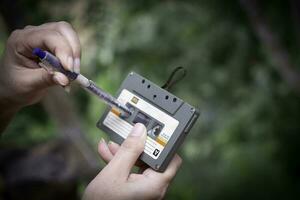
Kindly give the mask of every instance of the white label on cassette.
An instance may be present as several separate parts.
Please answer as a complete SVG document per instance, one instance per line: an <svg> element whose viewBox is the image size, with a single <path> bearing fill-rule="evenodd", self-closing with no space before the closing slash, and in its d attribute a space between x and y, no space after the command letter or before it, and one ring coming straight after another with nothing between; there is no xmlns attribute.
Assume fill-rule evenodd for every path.
<svg viewBox="0 0 300 200"><path fill-rule="evenodd" d="M175 119L169 115L155 107L138 96L132 93L125 89L124 88L118 98L118 100L125 104L129 104L133 106L144 113L155 121L151 123L153 125L150 127L148 127L148 135L146 143L144 152L150 156L154 159L157 159L179 124L178 120ZM109 112L104 121L103 120L103 124L125 139L130 132L133 126L129 123L112 112ZM156 133L155 132L156 130L160 130Z"/></svg>

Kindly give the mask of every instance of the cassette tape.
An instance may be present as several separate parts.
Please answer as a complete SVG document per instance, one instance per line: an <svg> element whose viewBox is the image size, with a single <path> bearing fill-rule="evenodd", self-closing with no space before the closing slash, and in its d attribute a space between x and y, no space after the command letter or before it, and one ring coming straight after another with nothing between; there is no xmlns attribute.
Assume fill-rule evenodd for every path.
<svg viewBox="0 0 300 200"><path fill-rule="evenodd" d="M137 73L131 72L123 82L117 94L117 99L122 103L132 110L133 114L127 118L122 118L115 114L111 108L107 108L97 124L97 127L109 134L111 140L119 144L121 144L128 135L135 123L143 123L147 129L147 138L144 151L139 158L156 171L164 171L173 157L179 147L184 140L186 136L190 131L199 116L199 111L194 107L148 80Z"/></svg>

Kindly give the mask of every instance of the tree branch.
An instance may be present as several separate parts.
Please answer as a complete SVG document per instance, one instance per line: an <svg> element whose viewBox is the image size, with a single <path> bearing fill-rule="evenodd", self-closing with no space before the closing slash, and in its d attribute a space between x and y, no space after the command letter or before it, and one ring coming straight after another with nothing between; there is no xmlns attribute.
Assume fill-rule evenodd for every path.
<svg viewBox="0 0 300 200"><path fill-rule="evenodd" d="M60 133L65 139L70 140L72 144L76 147L85 159L89 166L92 170L100 168L98 160L96 158L98 157L91 147L89 142L82 131L82 129L80 126L80 120L77 115L76 109L72 102L62 89L58 88L50 88L48 91L48 95L43 99L42 103L49 114L56 124Z"/></svg>
<svg viewBox="0 0 300 200"><path fill-rule="evenodd" d="M256 0L240 0L241 5L245 11L252 25L254 32L262 44L266 49L270 55L274 63L274 65L281 76L292 89L300 96L300 74L293 65L290 60L288 51L282 46L279 39L277 34L271 30L271 28L267 22L266 18L263 15Z"/></svg>
<svg viewBox="0 0 300 200"><path fill-rule="evenodd" d="M293 21L294 25L295 33L296 40L297 38L298 47L300 47L300 2L297 0L290 0L291 17Z"/></svg>

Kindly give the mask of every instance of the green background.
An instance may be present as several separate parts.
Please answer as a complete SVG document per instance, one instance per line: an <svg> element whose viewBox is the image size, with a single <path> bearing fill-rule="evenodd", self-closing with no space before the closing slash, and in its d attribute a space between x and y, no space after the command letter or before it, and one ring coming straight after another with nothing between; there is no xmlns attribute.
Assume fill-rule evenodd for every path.
<svg viewBox="0 0 300 200"><path fill-rule="evenodd" d="M42 1L26 0L28 1L14 1L16 6L11 8L20 9L9 11L20 17L20 23L13 23L3 17L7 11L2 7L0 22L0 49L2 53L9 31L15 28L22 28L25 24L38 25L46 22L64 20L70 22L79 35L82 47L82 57L81 72L114 95L123 80L130 71L136 71L159 85L163 84L176 66L184 66L188 72L187 78L174 87L174 94L200 109L201 115L179 152L184 161L182 166L166 195L166 199L201 199L205 200L228 199L300 199L300 164L299 160L300 136L300 92L283 78L280 68L285 65L277 61L281 54L273 54L277 49L287 53L286 59L296 74L299 70L300 20L298 14L300 10L297 1L266 0L258 2L255 8L262 16L250 16L244 1L190 0L185 1L175 0L158 1L146 0L100 1L102 0ZM50 117L42 103L25 108L17 114L7 131L2 135L1 146L13 148L31 148L59 138L58 127L54 119ZM94 126L105 107L99 100L75 86L67 97L72 101L84 133L95 151L101 137L108 137ZM259 31L254 27L258 24L268 29L280 45L275 48L269 47L266 38L259 37ZM89 180L76 179L78 198ZM270 44L277 44L274 40Z"/></svg>

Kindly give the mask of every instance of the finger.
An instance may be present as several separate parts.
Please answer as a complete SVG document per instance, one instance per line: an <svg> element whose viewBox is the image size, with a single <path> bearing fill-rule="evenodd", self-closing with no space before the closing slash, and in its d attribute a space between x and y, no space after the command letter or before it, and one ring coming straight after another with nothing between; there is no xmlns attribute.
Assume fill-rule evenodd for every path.
<svg viewBox="0 0 300 200"><path fill-rule="evenodd" d="M37 90L52 86L56 84L63 86L65 86L69 84L69 79L63 74L59 72L55 72L47 70L43 69L45 68L40 68L38 64L33 61L29 59L25 59L27 60L24 60L24 65L34 69L30 70L30 73L24 73L24 75L22 75L22 79L25 81L24 84L29 86L31 90Z"/></svg>
<svg viewBox="0 0 300 200"><path fill-rule="evenodd" d="M72 49L74 58L74 70L76 73L80 73L80 65L81 51L81 47L79 38L77 34L73 28L68 22L62 21L61 22L57 22L44 24L40 27L46 28L50 28L54 30L59 32L60 34L64 36L70 45Z"/></svg>
<svg viewBox="0 0 300 200"><path fill-rule="evenodd" d="M119 149L120 147L120 145L112 141L109 141L108 143L108 147L110 152L112 155L111 159L112 157L113 159L113 157ZM139 167L140 169L139 168L139 173L141 173L146 169L149 167L149 166L140 160L137 160L136 164L135 162L135 166ZM111 160L110 158L109 162Z"/></svg>
<svg viewBox="0 0 300 200"><path fill-rule="evenodd" d="M98 146L98 152L103 160L107 163L111 161L113 157L113 155L110 151L107 144L103 138L102 138L99 143Z"/></svg>
<svg viewBox="0 0 300 200"><path fill-rule="evenodd" d="M73 62L74 64L73 57L73 52L71 47L68 41L58 32L53 30L43 29L25 29L24 33L22 38L20 38L21 42L18 42L17 52L22 55L26 55L26 53L28 57L31 57L32 53L31 49L38 47L42 48L47 49L56 55L59 59L63 66L66 70L73 71ZM27 50L30 49L30 51Z"/></svg>
<svg viewBox="0 0 300 200"><path fill-rule="evenodd" d="M63 74L59 72L50 73L42 68L38 68L38 69L31 70L30 73L24 73L23 77L22 77L25 82L24 81L24 85L29 85L30 89L33 90L37 90L44 89L48 87L52 86L56 84L63 86L65 86L69 84L69 79Z"/></svg>
<svg viewBox="0 0 300 200"><path fill-rule="evenodd" d="M76 73L80 73L80 66L81 48L80 41L77 34L76 33L70 24L66 22L59 22L58 25L58 31L64 36L65 36L71 46L73 51L74 61L74 70Z"/></svg>
<svg viewBox="0 0 300 200"><path fill-rule="evenodd" d="M112 141L109 141L108 146L109 149L112 154L115 155L118 150L119 150L120 146L120 145Z"/></svg>
<svg viewBox="0 0 300 200"><path fill-rule="evenodd" d="M59 72L54 72L53 75L53 81L57 84L63 86L67 86L70 82L68 78L63 74Z"/></svg>
<svg viewBox="0 0 300 200"><path fill-rule="evenodd" d="M182 161L181 157L176 154L173 158L166 170L163 173L157 172L149 168L144 171L144 175L149 176L153 178L155 178L164 182L165 183L169 183L175 176L182 163Z"/></svg>
<svg viewBox="0 0 300 200"><path fill-rule="evenodd" d="M25 86L29 86L30 90L38 90L42 89L55 85L55 83L53 79L53 75L49 73L45 70L42 68L38 68L33 70L30 69L30 73L24 73L22 77L23 81L24 79L24 84Z"/></svg>
<svg viewBox="0 0 300 200"><path fill-rule="evenodd" d="M114 155L115 155L118 150L119 150L120 146L120 145L112 141L109 141L108 146L109 149L113 156ZM135 164L135 166L139 167L141 171L139 172L143 172L147 167L148 169L148 165L143 162L144 161L138 160L137 160Z"/></svg>
<svg viewBox="0 0 300 200"><path fill-rule="evenodd" d="M108 167L119 175L127 178L131 170L141 153L143 152L145 144L146 138L146 129L144 125L139 123L137 123L134 127L131 132L128 136L124 141L112 160L111 161L108 165L107 167Z"/></svg>
<svg viewBox="0 0 300 200"><path fill-rule="evenodd" d="M170 182L175 176L182 163L182 158L177 154L176 154L165 171L163 174L164 177L167 182Z"/></svg>

